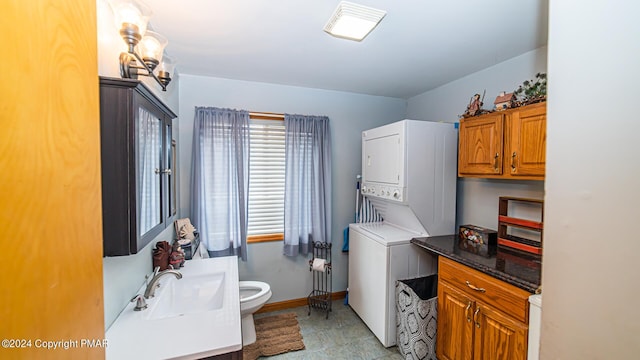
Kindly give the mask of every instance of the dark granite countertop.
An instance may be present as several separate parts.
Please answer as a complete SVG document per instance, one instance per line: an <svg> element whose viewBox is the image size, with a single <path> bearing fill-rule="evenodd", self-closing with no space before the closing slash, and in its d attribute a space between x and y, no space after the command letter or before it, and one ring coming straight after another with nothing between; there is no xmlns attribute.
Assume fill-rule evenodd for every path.
<svg viewBox="0 0 640 360"><path fill-rule="evenodd" d="M532 255L502 247L498 247L497 255L488 258L462 250L458 247L457 240L457 235L440 236L416 238L412 239L411 243L420 247L428 251L453 260L525 290L534 293L541 283L541 257L536 255Z"/></svg>

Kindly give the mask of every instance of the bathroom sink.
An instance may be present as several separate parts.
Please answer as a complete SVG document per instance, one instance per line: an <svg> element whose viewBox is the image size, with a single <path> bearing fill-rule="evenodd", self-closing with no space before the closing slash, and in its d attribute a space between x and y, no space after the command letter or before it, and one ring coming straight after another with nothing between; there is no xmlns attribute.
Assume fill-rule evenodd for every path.
<svg viewBox="0 0 640 360"><path fill-rule="evenodd" d="M146 300L148 308L141 311L134 311L135 301L128 304L107 331L106 336L109 345L106 349L106 360L133 359L200 359L235 352L242 349L241 318L239 292L238 265L236 256L228 256L208 259L190 260L179 271L182 275L181 280L170 275L159 278L160 287L156 289L155 296ZM146 284L142 284L137 294L145 293Z"/></svg>
<svg viewBox="0 0 640 360"><path fill-rule="evenodd" d="M150 303L149 309L143 312L143 317L150 320L167 318L192 314L215 310L221 308L223 304L224 294L225 273L220 272L191 276L186 276L181 279L177 279L173 277L167 277L161 283L161 287L156 293L156 295Z"/></svg>

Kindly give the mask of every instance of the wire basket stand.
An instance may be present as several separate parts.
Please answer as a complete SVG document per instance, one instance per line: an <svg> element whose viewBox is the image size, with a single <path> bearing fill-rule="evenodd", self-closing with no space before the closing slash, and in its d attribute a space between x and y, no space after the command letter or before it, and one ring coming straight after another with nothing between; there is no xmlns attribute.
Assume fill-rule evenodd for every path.
<svg viewBox="0 0 640 360"><path fill-rule="evenodd" d="M329 313L331 310L332 279L331 272L331 244L313 241L313 257L309 262L309 269L312 274L313 284L313 289L307 298L308 302L308 315L311 315L311 308L320 309L326 311L326 319L328 319ZM313 271L313 264L315 259L321 259L325 260L324 271Z"/></svg>

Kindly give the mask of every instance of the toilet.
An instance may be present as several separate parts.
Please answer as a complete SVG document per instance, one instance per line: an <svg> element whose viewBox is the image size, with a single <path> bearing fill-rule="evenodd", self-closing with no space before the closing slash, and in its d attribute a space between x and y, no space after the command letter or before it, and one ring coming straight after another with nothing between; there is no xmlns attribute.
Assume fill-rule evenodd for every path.
<svg viewBox="0 0 640 360"><path fill-rule="evenodd" d="M239 281L240 295L240 302L242 329L243 346L251 344L256 341L255 325L254 324L253 314L261 308L270 298L272 294L269 284L257 281Z"/></svg>

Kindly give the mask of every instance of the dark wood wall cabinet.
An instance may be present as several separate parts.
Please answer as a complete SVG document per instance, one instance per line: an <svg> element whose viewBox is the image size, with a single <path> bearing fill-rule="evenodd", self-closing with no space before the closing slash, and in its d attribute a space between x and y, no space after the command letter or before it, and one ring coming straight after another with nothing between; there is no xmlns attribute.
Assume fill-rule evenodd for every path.
<svg viewBox="0 0 640 360"><path fill-rule="evenodd" d="M103 225L103 242L104 256L117 256L135 254L150 242L174 220L176 212L175 189L175 151L172 151L172 120L177 116L142 83L135 80L100 77L100 115Z"/></svg>
<svg viewBox="0 0 640 360"><path fill-rule="evenodd" d="M535 104L460 120L458 164L458 176L463 177L475 177L501 179L544 180L546 160L546 102Z"/></svg>

